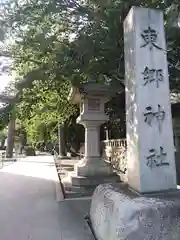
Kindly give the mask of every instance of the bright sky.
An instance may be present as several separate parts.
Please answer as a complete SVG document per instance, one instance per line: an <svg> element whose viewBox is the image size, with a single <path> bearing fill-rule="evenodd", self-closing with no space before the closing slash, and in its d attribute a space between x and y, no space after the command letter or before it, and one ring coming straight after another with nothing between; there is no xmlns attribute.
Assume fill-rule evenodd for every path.
<svg viewBox="0 0 180 240"><path fill-rule="evenodd" d="M8 69L12 62L12 60L4 57L0 57L0 94L3 90L4 92L5 87L13 80L13 76L9 75L11 74L6 73L5 69L6 70L8 70Z"/></svg>
<svg viewBox="0 0 180 240"><path fill-rule="evenodd" d="M11 66L12 62L12 60L8 58L2 57L1 55L0 60L0 95L3 91L4 92L5 89L8 85L13 79L13 77L10 73L10 69L8 68ZM3 104L0 100L0 109L3 105ZM7 72L9 69L9 75Z"/></svg>
<svg viewBox="0 0 180 240"><path fill-rule="evenodd" d="M1 76L0 77L0 93L4 91L5 87L13 80L12 76L7 76L9 75L5 74Z"/></svg>

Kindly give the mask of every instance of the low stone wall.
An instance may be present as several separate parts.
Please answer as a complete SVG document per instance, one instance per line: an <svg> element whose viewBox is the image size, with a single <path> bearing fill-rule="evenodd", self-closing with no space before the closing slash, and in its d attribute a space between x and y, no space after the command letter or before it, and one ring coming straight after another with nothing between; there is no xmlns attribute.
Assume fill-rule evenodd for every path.
<svg viewBox="0 0 180 240"><path fill-rule="evenodd" d="M126 175L127 173L127 160L126 156L127 146L126 139L114 139L110 140L106 140L102 142L103 148L103 158L110 163L115 170L120 174Z"/></svg>
<svg viewBox="0 0 180 240"><path fill-rule="evenodd" d="M90 218L92 227L97 239L98 240L169 240L180 240L180 196L179 192L175 192L168 195L168 193L165 199L163 196L159 197L147 197L143 196L139 197L126 189L126 187L121 186L121 189L115 186L107 184L97 186L92 198L90 213Z"/></svg>
<svg viewBox="0 0 180 240"><path fill-rule="evenodd" d="M121 177L121 180L127 182L127 160L126 156L127 146L126 139L113 139L109 140L106 140L101 142L102 148L102 154L104 159L112 165L112 166L115 170ZM177 184L180 184L180 152L176 151L175 152L176 169L177 177Z"/></svg>

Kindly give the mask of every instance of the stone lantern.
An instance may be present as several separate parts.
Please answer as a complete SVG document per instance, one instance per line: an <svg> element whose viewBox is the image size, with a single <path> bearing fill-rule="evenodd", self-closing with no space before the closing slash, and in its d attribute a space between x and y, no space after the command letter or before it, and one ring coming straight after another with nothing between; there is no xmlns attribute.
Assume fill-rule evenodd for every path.
<svg viewBox="0 0 180 240"><path fill-rule="evenodd" d="M103 85L93 82L83 83L79 88L73 88L70 93L69 100L74 104L80 104L80 114L77 119L77 123L83 125L85 129L85 152L84 157L75 167L76 176L94 178L96 176L101 176L105 177L105 176L113 174L110 166L106 162L101 159L100 148L100 126L108 120L108 116L105 114L104 107L105 102L108 100L109 91L107 86Z"/></svg>

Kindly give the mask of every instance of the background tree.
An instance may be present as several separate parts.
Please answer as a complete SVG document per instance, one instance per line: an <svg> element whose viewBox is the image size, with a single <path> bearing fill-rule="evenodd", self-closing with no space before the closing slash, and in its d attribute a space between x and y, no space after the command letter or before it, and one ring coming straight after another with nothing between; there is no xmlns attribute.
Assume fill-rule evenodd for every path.
<svg viewBox="0 0 180 240"><path fill-rule="evenodd" d="M180 36L180 30L178 26L178 22L180 3L177 1L148 0L144 1L120 0L81 0L38 0L23 1L15 0L9 0L1 6L1 22L9 36L13 39L9 45L8 49L10 54L14 60L14 69L17 74L16 86L19 100L18 108L19 118L24 126L27 130L29 138L33 141L37 141L36 135L38 135L39 129L43 129L44 124L50 132L57 120L62 123L71 122L69 119L77 114L77 108L68 103L67 96L72 85L76 86L90 78L113 86L117 89L121 89L124 84L124 67L123 22L132 5L147 7L151 7L163 10L165 14L165 21L170 79L171 92L175 92L179 91L179 77L180 65L179 58L180 48L179 44ZM123 112L118 112L117 104L113 100L107 108L111 118L111 122L118 123L114 116L122 120Z"/></svg>

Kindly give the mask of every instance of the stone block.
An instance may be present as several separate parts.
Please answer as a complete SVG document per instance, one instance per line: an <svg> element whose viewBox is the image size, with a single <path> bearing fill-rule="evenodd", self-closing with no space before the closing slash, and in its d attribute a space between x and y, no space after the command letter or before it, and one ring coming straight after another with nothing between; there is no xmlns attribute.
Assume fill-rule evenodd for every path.
<svg viewBox="0 0 180 240"><path fill-rule="evenodd" d="M152 195L149 196L137 195L129 190L126 185L120 185L122 186L111 184L104 184L98 186L94 192L91 203L90 214L91 224L97 240L180 240L180 192L176 191L164 194L160 196Z"/></svg>
<svg viewBox="0 0 180 240"><path fill-rule="evenodd" d="M108 164L102 159L96 157L92 157L87 159L86 158L79 161L77 165L75 165L75 170L79 176L97 176L101 175L105 176L110 175L113 173L112 167Z"/></svg>
<svg viewBox="0 0 180 240"><path fill-rule="evenodd" d="M69 156L62 156L58 155L57 159L60 160L70 160L72 158Z"/></svg>
<svg viewBox="0 0 180 240"><path fill-rule="evenodd" d="M72 176L72 185L75 186L94 186L94 187L99 185L100 184L105 183L120 182L120 177L114 173L110 174L112 175L98 176L90 176L86 177L80 176Z"/></svg>

